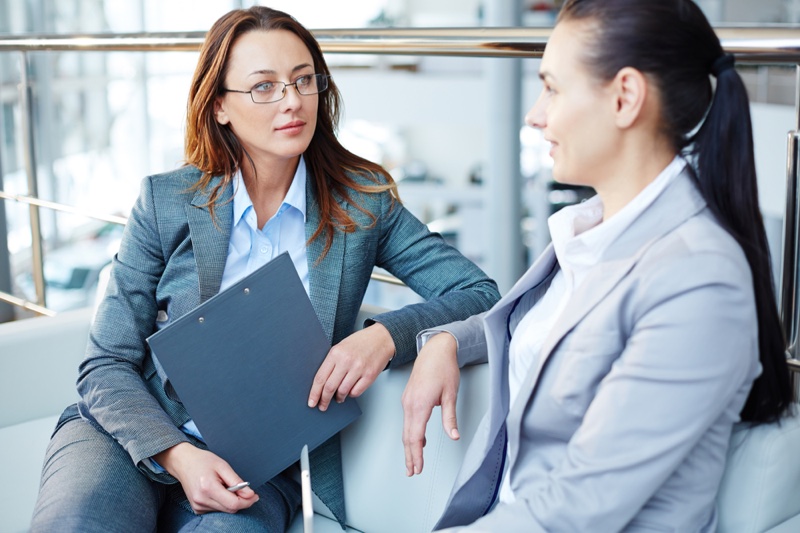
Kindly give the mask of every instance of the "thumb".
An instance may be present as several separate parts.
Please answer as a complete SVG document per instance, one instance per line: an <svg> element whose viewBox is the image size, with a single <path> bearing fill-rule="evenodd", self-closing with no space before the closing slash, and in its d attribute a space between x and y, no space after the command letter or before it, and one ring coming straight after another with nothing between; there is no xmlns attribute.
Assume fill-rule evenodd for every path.
<svg viewBox="0 0 800 533"><path fill-rule="evenodd" d="M448 395L448 396L442 398L441 410L442 414L442 423L445 433L453 440L458 440L460 437L457 426L456 409L456 397Z"/></svg>

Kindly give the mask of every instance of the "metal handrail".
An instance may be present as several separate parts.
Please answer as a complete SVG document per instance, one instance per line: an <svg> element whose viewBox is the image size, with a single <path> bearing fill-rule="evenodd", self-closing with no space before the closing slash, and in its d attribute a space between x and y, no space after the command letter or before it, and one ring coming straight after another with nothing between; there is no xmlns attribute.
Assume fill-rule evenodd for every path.
<svg viewBox="0 0 800 533"><path fill-rule="evenodd" d="M0 190L0 199L6 199L29 205L40 207L62 212L84 216L92 219L99 220L122 225L126 224L128 220L126 217L101 213L95 211L85 210L69 205L40 199L35 197L15 194L6 193Z"/></svg>
<svg viewBox="0 0 800 533"><path fill-rule="evenodd" d="M312 31L324 52L389 55L459 56L472 57L540 57L552 30L548 27L506 28L424 28L320 29ZM150 33L5 36L0 37L0 52L71 51L197 51L203 42L206 32L168 32ZM727 52L735 54L738 62L759 63L800 63L800 28L786 25L754 26L732 26L718 26L715 30Z"/></svg>
<svg viewBox="0 0 800 533"><path fill-rule="evenodd" d="M376 29L321 29L312 31L324 52L393 55L492 57L541 57L552 28L435 28L413 29L380 28ZM171 32L114 34L0 36L0 52L16 51L23 55L23 70L27 53L41 51L197 51L204 40L205 32ZM800 28L786 25L763 26L722 26L715 28L725 50L735 55L738 63L768 64L800 64ZM795 194L798 190L800 149L789 149L787 165L787 189L793 196L787 199L787 208L784 221L784 249L786 253L782 262L781 297L782 322L789 341L788 357L796 362L798 347L796 340L798 319L797 276L798 255L795 240L800 233L800 208ZM2 197L52 209L67 210L67 206L34 198L2 193ZM34 243L40 235L38 220L32 211L32 234ZM799 95L796 105L797 126L790 136L800 135L800 101ZM84 215L108 221L114 215ZM30 139L26 151L31 161L34 151ZM35 166L27 169L29 177L35 176ZM800 87L800 65L798 68L798 87ZM9 300L0 292L0 299ZM43 268L40 263L35 269Z"/></svg>
<svg viewBox="0 0 800 533"><path fill-rule="evenodd" d="M99 213L94 211L81 209L70 205L40 199L35 197L6 193L0 190L0 199L6 199L33 206L42 207L57 211L84 216L93 219L121 225L127 224L128 218L122 216ZM54 316L56 312L1 291L0 292L0 299L40 314ZM370 278L376 281L401 286L405 286L404 282L391 275L373 272Z"/></svg>

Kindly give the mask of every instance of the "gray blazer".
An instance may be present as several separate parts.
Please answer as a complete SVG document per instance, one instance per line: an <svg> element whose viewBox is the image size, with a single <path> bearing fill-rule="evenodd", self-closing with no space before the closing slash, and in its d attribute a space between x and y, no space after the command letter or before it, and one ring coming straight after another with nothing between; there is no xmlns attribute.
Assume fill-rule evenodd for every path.
<svg viewBox="0 0 800 533"><path fill-rule="evenodd" d="M613 243L573 296L544 342L540 358L525 378L519 398L509 408L508 375L509 316L518 298L550 278L558 264L551 246L503 299L484 315L444 327L458 337L460 365L489 360L492 395L489 410L472 441L437 529L472 524L463 531L511 532L645 531L676 532L715 531L715 498L723 471L729 437L755 378L759 373L756 314L751 273L741 248L713 217L686 171ZM487 514L505 466L509 469L515 504L498 504Z"/></svg>
<svg viewBox="0 0 800 533"><path fill-rule="evenodd" d="M195 167L187 167L144 179L112 267L109 285L92 327L86 357L80 367L78 389L82 399L78 406L81 415L117 440L146 475L165 482L176 482L171 476L154 474L141 461L190 438L178 428L190 418L156 361L151 357L145 339L155 331L166 326L218 292L227 257L232 218L232 186L228 186L216 206L217 221L211 219L208 209L203 207L208 193L187 191L201 176ZM351 206L346 206L348 213L363 227L352 233L337 232L327 255L318 263L325 242L323 237L308 244L310 299L330 342L335 344L351 333L374 265L381 266L401 279L428 302L373 317L390 331L398 350L391 366L402 365L415 357L415 335L420 329L487 310L500 297L493 281L398 204L390 209L390 193L355 195L354 200L378 218L372 228L370 218ZM313 178L308 176L306 237L317 228L320 218ZM333 482L341 484L341 462L322 459L326 469L333 465Z"/></svg>

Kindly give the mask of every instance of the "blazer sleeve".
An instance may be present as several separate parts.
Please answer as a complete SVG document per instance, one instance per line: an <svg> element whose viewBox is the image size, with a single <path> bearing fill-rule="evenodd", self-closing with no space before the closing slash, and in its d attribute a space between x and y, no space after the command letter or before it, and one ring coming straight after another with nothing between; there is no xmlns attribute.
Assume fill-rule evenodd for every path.
<svg viewBox="0 0 800 533"><path fill-rule="evenodd" d="M389 366L396 367L412 361L416 356L416 333L428 328L464 319L488 310L500 297L496 283L457 250L445 242L441 235L429 231L427 227L387 193L381 195L380 233L376 265L386 270L401 280L424 299L424 303L409 305L397 310L375 316L371 320L383 324L392 335L396 348L396 355Z"/></svg>
<svg viewBox="0 0 800 533"><path fill-rule="evenodd" d="M424 330L417 335L417 351L419 352L430 337L439 333L449 333L455 338L457 345L457 357L459 368L480 363L488 362L487 345L484 330L484 320L485 312L466 319L441 326Z"/></svg>
<svg viewBox="0 0 800 533"><path fill-rule="evenodd" d="M739 261L721 254L705 252L666 262L640 286L631 326L621 354L601 382L578 429L568 443L564 461L553 466L546 481L515 486L512 469L513 504L499 504L489 513L461 531L543 532L548 531L621 531L662 485L672 475L708 431L718 431L719 448L708 451L724 461L730 426L736 421L752 382L759 370L754 297L749 269ZM714 425L722 418L730 420L730 425Z"/></svg>
<svg viewBox="0 0 800 533"><path fill-rule="evenodd" d="M80 366L77 387L82 400L79 405L82 414L99 425L123 446L137 465L147 458L188 439L175 425L156 399L149 391L143 377L147 354L146 339L154 330L157 310L156 289L165 267L165 260L157 227L156 210L151 179L143 180L139 197L133 208L125 229L118 254L114 258L108 290L99 308L90 333L86 357Z"/></svg>

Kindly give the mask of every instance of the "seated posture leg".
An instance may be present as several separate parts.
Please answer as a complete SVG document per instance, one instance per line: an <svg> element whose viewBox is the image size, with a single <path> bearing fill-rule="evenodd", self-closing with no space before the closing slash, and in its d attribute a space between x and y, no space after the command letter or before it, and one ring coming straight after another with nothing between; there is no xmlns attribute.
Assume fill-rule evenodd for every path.
<svg viewBox="0 0 800 533"><path fill-rule="evenodd" d="M299 484L288 470L256 489L260 499L251 507L234 514L215 512L198 515L193 512L180 484L166 485L150 480L136 468L127 452L111 437L79 417L65 422L55 433L46 452L39 495L32 520L31 533L52 532L106 533L112 531L121 533L203 531L211 532L224 531L233 533L282 532L287 530L298 510L301 499Z"/></svg>
<svg viewBox="0 0 800 533"><path fill-rule="evenodd" d="M155 531L159 508L166 497L165 486L151 481L136 468L127 452L112 438L81 418L74 418L59 428L51 440L46 453L38 499L35 507L31 529L32 533L57 531L64 532L98 533L135 531L140 532Z"/></svg>

